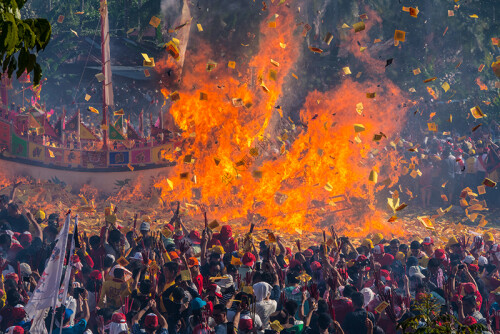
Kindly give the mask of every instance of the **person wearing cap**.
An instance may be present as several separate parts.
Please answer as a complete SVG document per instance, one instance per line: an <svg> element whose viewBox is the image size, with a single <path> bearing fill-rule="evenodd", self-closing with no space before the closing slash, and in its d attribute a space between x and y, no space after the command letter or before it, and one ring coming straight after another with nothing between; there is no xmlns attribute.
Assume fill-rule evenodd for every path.
<svg viewBox="0 0 500 334"><path fill-rule="evenodd" d="M491 250L492 245L495 244L495 240L493 234L490 232L486 232L483 234L483 238L485 245L485 249L487 252L490 248Z"/></svg>
<svg viewBox="0 0 500 334"><path fill-rule="evenodd" d="M255 308L256 312L261 319L264 329L269 329L270 315L276 311L277 307L277 301L270 299L271 295L272 287L269 283L265 282L260 282L253 285L253 291L256 299Z"/></svg>
<svg viewBox="0 0 500 334"><path fill-rule="evenodd" d="M425 237L423 241L422 242L422 248L426 255L430 258L434 255L434 241L432 237Z"/></svg>
<svg viewBox="0 0 500 334"><path fill-rule="evenodd" d="M232 236L232 229L230 225L225 225L221 227L220 233L214 233L212 237L213 239L218 240L224 249L225 252L227 252L231 253L235 251L238 251L238 246L233 237Z"/></svg>
<svg viewBox="0 0 500 334"><path fill-rule="evenodd" d="M388 267L392 264L394 260L394 256L390 255L392 254L386 253L384 251L384 245L382 244L377 244L373 249L374 260L379 263L383 267Z"/></svg>
<svg viewBox="0 0 500 334"><path fill-rule="evenodd" d="M152 334L154 333L159 334L168 334L168 326L167 322L160 312L158 311L156 303L154 299L151 299L146 307L141 309L132 319L132 334ZM145 316L143 324L143 328L139 325L140 320ZM149 311L151 313L146 313Z"/></svg>
<svg viewBox="0 0 500 334"><path fill-rule="evenodd" d="M145 221L141 223L140 228L140 232L143 237L143 238L147 238L150 234L150 223Z"/></svg>
<svg viewBox="0 0 500 334"><path fill-rule="evenodd" d="M112 315L111 322L109 328L109 334L128 334L128 327L126 319L126 316L122 313L117 312Z"/></svg>
<svg viewBox="0 0 500 334"><path fill-rule="evenodd" d="M201 295L203 290L203 277L200 272L200 268L198 259L195 257L190 257L187 261L188 267L190 271L192 279L193 282L197 289L199 294Z"/></svg>
<svg viewBox="0 0 500 334"><path fill-rule="evenodd" d="M106 280L103 285L98 305L101 309L105 306L110 307L116 309L120 307L122 299L131 294L131 289L129 283L125 281L125 272L123 268L115 267L112 273L112 279Z"/></svg>

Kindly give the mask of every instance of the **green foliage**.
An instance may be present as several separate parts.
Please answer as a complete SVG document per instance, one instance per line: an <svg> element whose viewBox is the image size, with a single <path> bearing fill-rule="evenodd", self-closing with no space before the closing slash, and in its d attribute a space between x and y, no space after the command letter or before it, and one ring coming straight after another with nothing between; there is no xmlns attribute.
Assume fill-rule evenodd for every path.
<svg viewBox="0 0 500 334"><path fill-rule="evenodd" d="M38 52L45 49L49 42L51 34L51 26L48 20L40 18L21 19L20 9L24 6L26 0L1 0L0 5L0 56L3 73L7 72L8 76L11 77L15 70L18 79L25 71L28 73L34 72L34 84L37 85L41 79L42 71L41 67L37 62L37 56Z"/></svg>
<svg viewBox="0 0 500 334"><path fill-rule="evenodd" d="M416 315L413 317L407 319L397 326L402 329L403 333L414 333L437 334L457 333L480 334L486 329L483 325L477 324L469 326L464 326L452 315L444 313L441 313L441 306L438 304L436 299L429 294L422 298L421 298L416 302L412 310Z"/></svg>

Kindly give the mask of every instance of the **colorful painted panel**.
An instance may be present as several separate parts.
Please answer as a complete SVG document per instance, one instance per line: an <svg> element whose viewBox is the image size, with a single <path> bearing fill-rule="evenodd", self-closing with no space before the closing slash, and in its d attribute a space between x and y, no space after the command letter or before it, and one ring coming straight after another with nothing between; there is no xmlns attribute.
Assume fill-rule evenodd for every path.
<svg viewBox="0 0 500 334"><path fill-rule="evenodd" d="M60 165L63 164L64 160L64 150L59 148L50 147L46 147L45 150L45 162L47 163Z"/></svg>
<svg viewBox="0 0 500 334"><path fill-rule="evenodd" d="M152 162L159 163L171 161L173 158L173 144L167 144L169 145L164 145L157 147L152 148L151 151L151 158Z"/></svg>
<svg viewBox="0 0 500 334"><path fill-rule="evenodd" d="M130 152L126 151L127 152L110 152L109 155L109 164L112 165L121 165L128 164L129 162L129 156Z"/></svg>
<svg viewBox="0 0 500 334"><path fill-rule="evenodd" d="M64 150L64 164L80 165L81 163L81 152L77 150Z"/></svg>
<svg viewBox="0 0 500 334"><path fill-rule="evenodd" d="M91 168L102 168L107 167L107 152L89 151L83 151L82 154L82 163L84 167Z"/></svg>
<svg viewBox="0 0 500 334"><path fill-rule="evenodd" d="M36 144L32 142L29 142L29 159L34 160L40 161L44 161L45 159L45 147L42 145Z"/></svg>
<svg viewBox="0 0 500 334"><path fill-rule="evenodd" d="M0 122L0 148L4 148L8 150L10 149L11 136L10 135L10 126L9 124L4 122Z"/></svg>
<svg viewBox="0 0 500 334"><path fill-rule="evenodd" d="M21 138L14 134L12 134L11 147L11 153L14 155L21 157L28 157L28 145L27 141Z"/></svg>
<svg viewBox="0 0 500 334"><path fill-rule="evenodd" d="M134 164L142 164L149 163L151 160L151 151L148 149L145 149L141 150L135 150L131 152L131 163Z"/></svg>

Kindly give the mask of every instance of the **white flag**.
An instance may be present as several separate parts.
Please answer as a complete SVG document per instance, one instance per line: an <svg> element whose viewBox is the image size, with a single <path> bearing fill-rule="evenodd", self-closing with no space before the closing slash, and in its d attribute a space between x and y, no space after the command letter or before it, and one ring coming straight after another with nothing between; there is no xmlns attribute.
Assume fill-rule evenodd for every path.
<svg viewBox="0 0 500 334"><path fill-rule="evenodd" d="M30 320L35 316L36 311L50 307L54 307L58 295L66 251L67 242L70 222L70 214L68 214L63 227L58 235L57 241L50 258L40 279L28 303L25 308L27 314Z"/></svg>
<svg viewBox="0 0 500 334"><path fill-rule="evenodd" d="M65 273L64 280L59 291L56 307L63 305L65 305L66 301L71 274L72 269L73 265L73 255L75 247L75 241L78 221L78 215L75 218L75 224L74 229L73 236L70 248L69 258Z"/></svg>

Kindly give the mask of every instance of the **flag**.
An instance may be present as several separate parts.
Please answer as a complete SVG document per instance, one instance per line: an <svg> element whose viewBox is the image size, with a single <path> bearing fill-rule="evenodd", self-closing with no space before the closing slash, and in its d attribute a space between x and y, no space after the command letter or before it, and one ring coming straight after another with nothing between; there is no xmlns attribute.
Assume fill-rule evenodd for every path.
<svg viewBox="0 0 500 334"><path fill-rule="evenodd" d="M55 131L55 130L49 122L47 118L45 118L43 122L44 132L44 134L58 140L60 139L60 137Z"/></svg>
<svg viewBox="0 0 500 334"><path fill-rule="evenodd" d="M64 130L64 126L66 113L65 109L63 109L63 113L58 119L54 127L54 130L58 137L61 138L63 130Z"/></svg>
<svg viewBox="0 0 500 334"><path fill-rule="evenodd" d="M75 239L77 235L78 231L77 227L78 223L78 215L75 218L75 223L73 237L71 243L70 250L65 273L63 284L59 290L58 298L56 304L56 308L64 305L67 297L67 295L73 264L73 255L75 251Z"/></svg>
<svg viewBox="0 0 500 334"><path fill-rule="evenodd" d="M63 227L58 235L56 244L48 261L44 271L25 309L27 316L31 319L36 315L36 311L54 306L57 300L66 251L69 228L71 216L68 213Z"/></svg>
<svg viewBox="0 0 500 334"><path fill-rule="evenodd" d="M130 140L139 140L141 139L137 132L136 131L133 127L132 124L128 123L127 132L127 138Z"/></svg>
<svg viewBox="0 0 500 334"><path fill-rule="evenodd" d="M115 120L114 127L117 129L121 132L123 132L123 117L121 114L116 121Z"/></svg>
<svg viewBox="0 0 500 334"><path fill-rule="evenodd" d="M78 131L79 119L79 112L77 112L72 118L72 119L65 124L65 130L70 131Z"/></svg>
<svg viewBox="0 0 500 334"><path fill-rule="evenodd" d="M11 153L14 155L22 157L28 157L28 145L27 141L13 133L12 132L11 141Z"/></svg>
<svg viewBox="0 0 500 334"><path fill-rule="evenodd" d="M80 140L101 141L100 140L89 128L88 128L82 123L80 121Z"/></svg>
<svg viewBox="0 0 500 334"><path fill-rule="evenodd" d="M33 115L33 114L30 113L28 117L28 125L29 129L35 129L42 128L41 124L36 119Z"/></svg>
<svg viewBox="0 0 500 334"><path fill-rule="evenodd" d="M108 131L109 139L112 140L125 140L124 136L112 125L110 123L109 128L109 133Z"/></svg>

